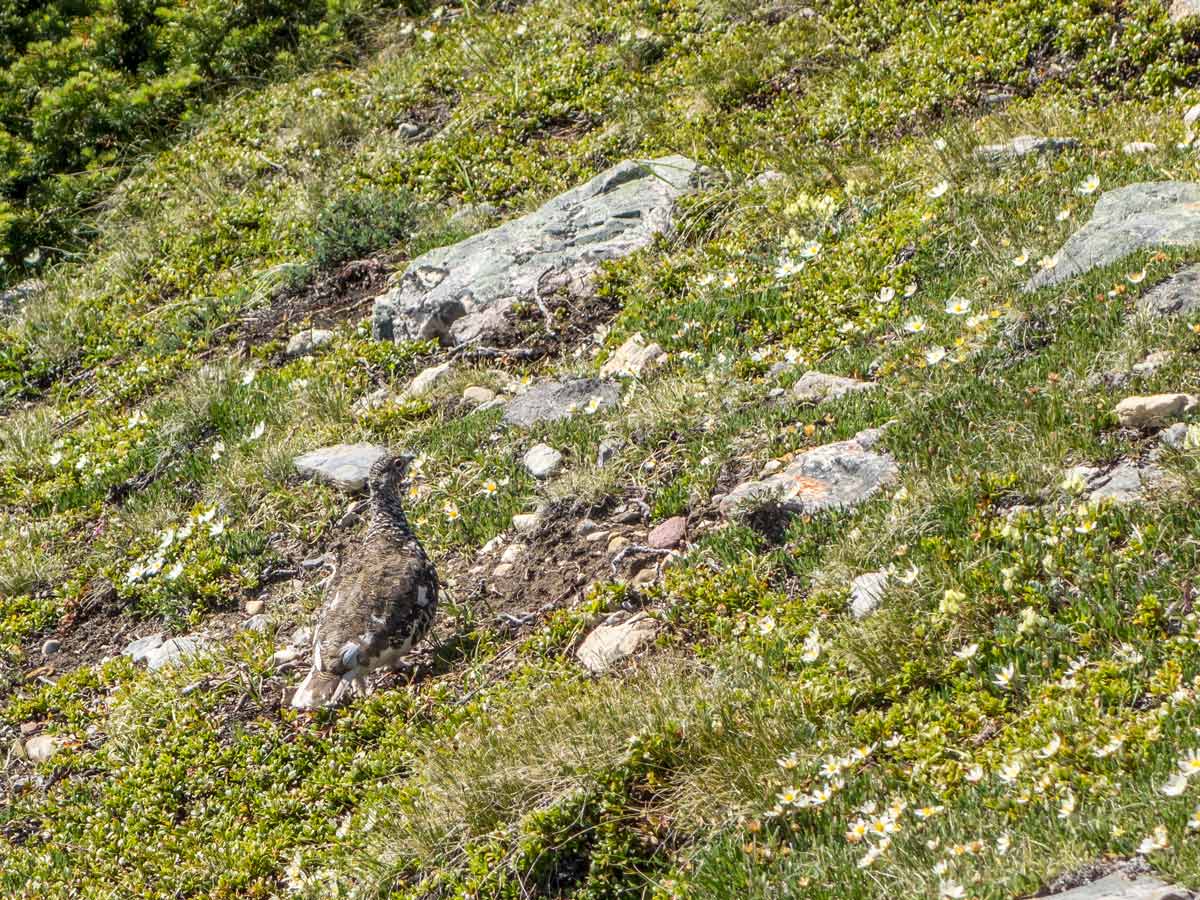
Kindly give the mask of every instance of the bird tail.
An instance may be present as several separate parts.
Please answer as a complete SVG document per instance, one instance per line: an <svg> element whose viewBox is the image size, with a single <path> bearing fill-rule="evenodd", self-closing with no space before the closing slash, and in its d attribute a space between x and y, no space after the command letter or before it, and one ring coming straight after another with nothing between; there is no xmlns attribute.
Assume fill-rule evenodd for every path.
<svg viewBox="0 0 1200 900"><path fill-rule="evenodd" d="M341 697L346 687L342 676L320 670L314 667L292 696L291 706L300 709L312 709L334 705Z"/></svg>

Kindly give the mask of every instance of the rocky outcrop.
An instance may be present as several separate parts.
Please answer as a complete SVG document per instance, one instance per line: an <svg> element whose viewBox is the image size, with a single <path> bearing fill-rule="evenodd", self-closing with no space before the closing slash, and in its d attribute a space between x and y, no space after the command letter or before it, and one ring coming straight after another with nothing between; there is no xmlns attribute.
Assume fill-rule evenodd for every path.
<svg viewBox="0 0 1200 900"><path fill-rule="evenodd" d="M658 234L670 230L676 200L697 185L701 168L693 161L678 155L646 161L625 161L603 172L587 182L547 202L535 212L480 233L451 246L434 249L411 262L395 288L375 300L372 328L377 339L435 339L449 345L488 336L503 325L505 312L518 300L535 298L542 278L551 272L569 275L572 279L588 277L605 260L623 257L647 245Z"/></svg>
<svg viewBox="0 0 1200 900"><path fill-rule="evenodd" d="M1160 246L1185 246L1200 243L1200 183L1168 181L1133 184L1104 193L1099 199L1090 220L1070 237L1057 254L1058 262L1054 267L1040 270L1025 285L1026 292L1057 284L1101 266L1108 265L1139 249Z"/></svg>
<svg viewBox="0 0 1200 900"><path fill-rule="evenodd" d="M725 515L774 505L790 513L809 513L852 508L866 501L898 477L898 467L890 455L869 449L879 437L876 430L868 430L852 439L821 446L797 455L785 468L762 479L745 482L732 489L719 503L720 512Z"/></svg>

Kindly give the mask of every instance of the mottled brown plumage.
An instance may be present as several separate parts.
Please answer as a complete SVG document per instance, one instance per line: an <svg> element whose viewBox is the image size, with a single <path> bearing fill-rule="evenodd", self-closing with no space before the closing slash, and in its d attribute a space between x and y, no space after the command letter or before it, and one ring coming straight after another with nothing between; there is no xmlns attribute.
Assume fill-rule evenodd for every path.
<svg viewBox="0 0 1200 900"><path fill-rule="evenodd" d="M368 480L370 492L370 521L361 545L344 560L331 581L314 630L311 671L292 698L293 707L310 708L336 704L351 685L361 691L363 675L379 667L394 666L426 635L435 617L438 595L438 581L435 569L408 524L402 507L401 491L411 456L387 454L373 465Z"/></svg>

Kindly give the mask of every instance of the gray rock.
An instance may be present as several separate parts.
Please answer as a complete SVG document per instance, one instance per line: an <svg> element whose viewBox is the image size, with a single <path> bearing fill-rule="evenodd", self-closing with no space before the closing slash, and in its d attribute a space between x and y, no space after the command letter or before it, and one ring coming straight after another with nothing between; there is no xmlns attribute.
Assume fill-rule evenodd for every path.
<svg viewBox="0 0 1200 900"><path fill-rule="evenodd" d="M58 653L61 649L61 642L55 639L48 639L42 644L41 652L44 657L49 657Z"/></svg>
<svg viewBox="0 0 1200 900"><path fill-rule="evenodd" d="M1020 158L1036 154L1057 152L1077 146L1077 140L1066 138L1044 137L1025 135L1013 138L1010 142L977 146L974 152L978 158L990 161L1000 161Z"/></svg>
<svg viewBox="0 0 1200 900"><path fill-rule="evenodd" d="M1188 427L1186 423L1178 422L1164 429L1158 434L1158 438L1161 444L1171 449L1179 450L1183 449L1188 431Z"/></svg>
<svg viewBox="0 0 1200 900"><path fill-rule="evenodd" d="M624 445L624 442L616 439L606 438L601 441L598 448L596 462L596 468L603 468L615 459Z"/></svg>
<svg viewBox="0 0 1200 900"><path fill-rule="evenodd" d="M474 406L481 406L490 402L496 397L496 392L486 387L473 385L464 389L462 396L464 402Z"/></svg>
<svg viewBox="0 0 1200 900"><path fill-rule="evenodd" d="M1170 20L1177 22L1190 17L1200 14L1200 0L1172 0L1168 10ZM1185 124L1189 125L1192 123L1185 120ZM1196 115L1200 115L1199 111Z"/></svg>
<svg viewBox="0 0 1200 900"><path fill-rule="evenodd" d="M586 538L604 529L600 525L590 518L580 520L576 525L575 530L576 535Z"/></svg>
<svg viewBox="0 0 1200 900"><path fill-rule="evenodd" d="M1067 471L1067 478L1079 477L1083 480L1087 498L1091 500L1109 499L1117 503L1139 503L1150 489L1169 483L1167 473L1155 464L1124 460L1108 471L1088 466L1077 466Z"/></svg>
<svg viewBox="0 0 1200 900"><path fill-rule="evenodd" d="M850 606L852 615L857 619L864 618L875 610L883 600L887 584L890 578L889 572L882 570L857 576L851 583L850 592Z"/></svg>
<svg viewBox="0 0 1200 900"><path fill-rule="evenodd" d="M164 641L161 645L145 653L148 669L154 670L179 664L202 650L206 643L202 637L185 635Z"/></svg>
<svg viewBox="0 0 1200 900"><path fill-rule="evenodd" d="M855 434L853 440L863 448L869 449L879 442L882 438L886 430L891 424L890 422L880 427L865 429Z"/></svg>
<svg viewBox="0 0 1200 900"><path fill-rule="evenodd" d="M285 352L288 357L296 357L308 355L331 342L333 338L333 332L323 329L309 328L294 334L289 340Z"/></svg>
<svg viewBox="0 0 1200 900"><path fill-rule="evenodd" d="M1136 900L1193 900L1196 895L1185 889L1170 885L1150 875L1143 874L1133 875L1118 871L1098 880L1062 892L1046 895L1046 900Z"/></svg>
<svg viewBox="0 0 1200 900"><path fill-rule="evenodd" d="M31 763L40 764L48 761L60 751L64 744L63 740L58 736L46 734L42 734L24 739L22 755Z"/></svg>
<svg viewBox="0 0 1200 900"><path fill-rule="evenodd" d="M1147 377L1153 374L1160 368L1171 361L1173 354L1169 351L1156 351L1147 355L1143 360L1132 367L1131 371L1134 376L1141 377Z"/></svg>
<svg viewBox="0 0 1200 900"><path fill-rule="evenodd" d="M556 421L567 418L585 410L593 397L598 398L600 411L618 405L620 394L618 386L613 382L594 379L569 379L561 381L549 381L538 384L510 402L506 408L502 420L505 424L526 427L542 422Z"/></svg>
<svg viewBox="0 0 1200 900"><path fill-rule="evenodd" d="M515 514L512 518L512 525L514 530L519 533L527 533L533 531L540 521L540 515L536 513L530 513L528 514Z"/></svg>
<svg viewBox="0 0 1200 900"><path fill-rule="evenodd" d="M1138 300L1139 308L1156 315L1170 315L1191 316L1200 310L1200 264L1184 268L1151 289Z"/></svg>
<svg viewBox="0 0 1200 900"><path fill-rule="evenodd" d="M1189 394L1178 393L1128 397L1120 401L1114 409L1120 423L1124 427L1140 429L1167 424L1184 416L1194 410L1197 404L1197 398Z"/></svg>
<svg viewBox="0 0 1200 900"><path fill-rule="evenodd" d="M381 408L391 402L395 401L395 396L387 386L382 386L355 400L351 408L353 414L360 417L370 412Z"/></svg>
<svg viewBox="0 0 1200 900"><path fill-rule="evenodd" d="M411 262L395 288L375 299L372 330L378 339L436 339L449 344L486 336L503 322L503 312L514 300L532 298L539 282L548 271L564 273L574 280L592 275L602 261L622 257L649 244L656 234L670 231L676 198L696 187L702 171L696 163L679 155L648 161L625 161L595 176L591 180L547 202L539 210L446 247L434 249Z"/></svg>
<svg viewBox="0 0 1200 900"><path fill-rule="evenodd" d="M1200 118L1200 102L1190 107L1185 113L1183 117L1183 122L1189 133L1192 127ZM1194 4L1188 0L1181 0L1181 5L1193 6Z"/></svg>
<svg viewBox="0 0 1200 900"><path fill-rule="evenodd" d="M827 374L816 371L808 371L792 387L793 397L800 402L820 403L841 398L849 394L872 390L877 386L873 383L864 382L851 378Z"/></svg>
<svg viewBox="0 0 1200 900"><path fill-rule="evenodd" d="M265 608L265 601L261 600L252 600L245 603L245 611L248 616L255 616L263 612Z"/></svg>
<svg viewBox="0 0 1200 900"><path fill-rule="evenodd" d="M1052 268L1040 270L1024 286L1029 291L1056 284L1118 260L1139 249L1161 246L1188 246L1200 242L1200 183L1165 181L1133 184L1104 193L1097 203L1091 219L1070 237L1057 254L1059 262Z"/></svg>
<svg viewBox="0 0 1200 900"><path fill-rule="evenodd" d="M1156 151L1158 148L1157 143L1145 141L1126 142L1122 147L1123 153L1127 155L1138 155Z"/></svg>
<svg viewBox="0 0 1200 900"><path fill-rule="evenodd" d="M266 631L269 625L268 618L265 613L259 613L249 617L241 623L240 629L244 631L252 631L258 633L262 633Z"/></svg>
<svg viewBox="0 0 1200 900"><path fill-rule="evenodd" d="M643 337L638 333L627 339L602 366L599 373L602 379L620 375L635 377L665 361L667 355L658 343L646 344Z"/></svg>
<svg viewBox="0 0 1200 900"><path fill-rule="evenodd" d="M365 486L370 467L387 452L384 447L366 443L340 444L318 449L294 458L293 463L296 470L302 477L311 478L331 484L343 490L351 492L362 490Z"/></svg>
<svg viewBox="0 0 1200 900"><path fill-rule="evenodd" d="M540 480L550 477L561 467L563 457L559 451L545 444L536 444L527 451L523 458L523 464L532 476Z"/></svg>
<svg viewBox="0 0 1200 900"><path fill-rule="evenodd" d="M633 654L643 645L654 638L658 630L658 623L644 612L631 615L622 611L614 614L590 632L576 650L576 655L585 668L596 674L607 672L615 665Z"/></svg>
<svg viewBox="0 0 1200 900"><path fill-rule="evenodd" d="M637 570L630 579L631 585L635 587L644 587L653 584L658 578L658 570L656 565L652 563Z"/></svg>
<svg viewBox="0 0 1200 900"><path fill-rule="evenodd" d="M720 502L720 512L727 516L739 510L775 506L790 513L812 513L829 510L848 509L861 504L898 477L898 468L891 455L871 451L856 439L824 445L800 454L783 470L766 478L742 483L731 490ZM873 442L874 434L863 434L868 445Z"/></svg>
<svg viewBox="0 0 1200 900"><path fill-rule="evenodd" d="M402 122L397 127L396 134L403 139L410 140L420 135L422 130L419 124L411 122Z"/></svg>
<svg viewBox="0 0 1200 900"><path fill-rule="evenodd" d="M405 394L409 397L420 397L429 393L439 384L445 381L452 373L452 365L449 361L441 364L426 368L416 375L405 390Z"/></svg>
<svg viewBox="0 0 1200 900"><path fill-rule="evenodd" d="M146 661L149 653L159 648L163 644L164 638L162 634L158 633L132 641L123 649L123 655L129 656L135 664Z"/></svg>

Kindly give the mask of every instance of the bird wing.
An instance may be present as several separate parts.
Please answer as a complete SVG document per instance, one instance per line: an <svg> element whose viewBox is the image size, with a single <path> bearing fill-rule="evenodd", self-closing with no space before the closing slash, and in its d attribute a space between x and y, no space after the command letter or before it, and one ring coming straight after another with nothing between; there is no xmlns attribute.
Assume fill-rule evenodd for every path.
<svg viewBox="0 0 1200 900"><path fill-rule="evenodd" d="M411 546L399 547L383 538L366 541L359 552L348 558L331 583L318 621L313 665L327 672L342 673L375 657L405 633L415 634L413 623L431 616L437 597L437 584L432 567L423 551Z"/></svg>

